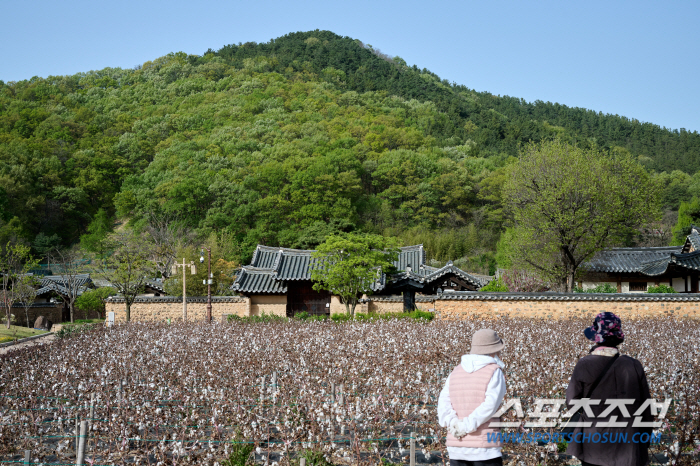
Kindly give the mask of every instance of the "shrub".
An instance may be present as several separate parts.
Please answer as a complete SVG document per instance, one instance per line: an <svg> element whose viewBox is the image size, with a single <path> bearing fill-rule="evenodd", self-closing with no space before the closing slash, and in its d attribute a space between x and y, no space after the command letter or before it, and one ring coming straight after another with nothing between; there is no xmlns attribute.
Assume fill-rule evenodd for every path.
<svg viewBox="0 0 700 466"><path fill-rule="evenodd" d="M435 315L434 313L426 311L416 310L411 313L411 317L415 319L424 319L430 321L434 319Z"/></svg>
<svg viewBox="0 0 700 466"><path fill-rule="evenodd" d="M291 461L292 466L296 466L300 464L300 459L305 457L307 465L320 466L333 466L333 465L322 451L312 450L304 450L299 456Z"/></svg>
<svg viewBox="0 0 700 466"><path fill-rule="evenodd" d="M101 324L97 324L85 323L87 324L73 325L63 325L61 329L56 334L56 338L63 339L73 337L85 332L89 331L95 328Z"/></svg>
<svg viewBox="0 0 700 466"><path fill-rule="evenodd" d="M600 284L593 288L587 289L585 290L581 287L575 287L572 292L579 293L617 293L617 288L609 283L603 283L605 284Z"/></svg>
<svg viewBox="0 0 700 466"><path fill-rule="evenodd" d="M345 313L340 313L336 314L332 314L330 318L331 318L332 321L340 323L341 322L346 322L352 320L351 316L349 314ZM360 314L359 312L355 315Z"/></svg>
<svg viewBox="0 0 700 466"><path fill-rule="evenodd" d="M94 290L86 291L75 300L75 308L83 312L86 319L90 311L96 312L99 316L103 316L105 312L105 299L116 293L115 289L108 287L102 287Z"/></svg>
<svg viewBox="0 0 700 466"><path fill-rule="evenodd" d="M221 466L244 466L253 465L254 461L252 460L251 455L255 447L253 444L233 443L231 452L228 459L222 461Z"/></svg>
<svg viewBox="0 0 700 466"><path fill-rule="evenodd" d="M490 281L486 286L482 287L479 291L490 292L507 292L509 291L508 287L504 284L502 279L500 277Z"/></svg>
<svg viewBox="0 0 700 466"><path fill-rule="evenodd" d="M341 323L353 321L362 321L385 320L409 318L430 321L436 316L433 313L416 309L412 312L396 313L382 313L378 314L372 313L362 313L356 312L354 318L350 317L347 313L342 313L332 314L330 317L326 315L313 315L303 312L296 314L292 319L307 322L324 321L329 319L337 323ZM234 314L227 316L227 322L257 323L274 322L286 322L291 320L285 317L269 314L264 314L257 316L242 317Z"/></svg>
<svg viewBox="0 0 700 466"><path fill-rule="evenodd" d="M289 319L286 317L273 314L268 314L264 313L259 316L249 316L243 317L233 314L232 314L227 317L227 321L230 322L259 323L280 322L285 322Z"/></svg>
<svg viewBox="0 0 700 466"><path fill-rule="evenodd" d="M325 320L329 318L327 315L312 315L305 311L302 311L302 312L295 314L293 318L298 320L307 321L321 321Z"/></svg>
<svg viewBox="0 0 700 466"><path fill-rule="evenodd" d="M648 288L646 292L649 293L677 293L677 291L672 287L668 285L663 284L659 284L661 285L648 287Z"/></svg>
<svg viewBox="0 0 700 466"><path fill-rule="evenodd" d="M354 320L347 314L334 314L330 317L333 321L339 323L353 321L363 321L384 320L401 319L410 318L418 320L424 320L431 321L435 316L433 313L416 309L416 310L410 312L396 313L356 313Z"/></svg>

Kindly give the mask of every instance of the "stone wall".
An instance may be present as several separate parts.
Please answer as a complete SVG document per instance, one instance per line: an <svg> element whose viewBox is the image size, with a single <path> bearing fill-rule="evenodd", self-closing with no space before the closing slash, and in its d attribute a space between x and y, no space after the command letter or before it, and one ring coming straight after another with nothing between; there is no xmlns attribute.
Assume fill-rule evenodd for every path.
<svg viewBox="0 0 700 466"><path fill-rule="evenodd" d="M608 311L623 317L670 316L700 318L700 294L574 294L552 293L482 293L470 292L427 296L416 295L416 305L420 310L435 312L440 319L462 319L476 317L512 317L557 319L581 316L592 318L598 313ZM286 316L286 295L260 295L251 297L212 297L212 316L219 321L224 315L233 314L247 316L266 314ZM132 305L131 320L180 320L182 316L182 303L179 297L142 297ZM403 311L403 300L401 296L372 296L359 302L355 312L386 313ZM188 298L188 320L203 320L206 315L206 297ZM107 302L107 312L115 312L116 321L125 321L125 308L123 298L110 298ZM345 307L335 295L331 300L331 314L345 313Z"/></svg>
<svg viewBox="0 0 700 466"><path fill-rule="evenodd" d="M138 321L166 321L170 319L174 321L182 320L183 313L182 298L166 296L168 297L140 297L131 305L131 320ZM251 311L250 299L242 297L212 297L212 319L220 320L225 316L231 314L242 316L249 316ZM187 320L204 320L206 316L207 297L193 297L187 299ZM108 298L106 305L106 312L115 312L115 322L126 321L126 311L124 298Z"/></svg>
<svg viewBox="0 0 700 466"><path fill-rule="evenodd" d="M287 299L286 295L256 295L250 297L250 309L246 315L251 316L260 316L264 314L271 315L275 315L285 317L286 313Z"/></svg>
<svg viewBox="0 0 700 466"><path fill-rule="evenodd" d="M345 314L346 310L345 306L341 301L339 296L331 295L330 312L331 315L336 314ZM367 312L362 310L361 311L361 306L359 303L356 307L356 312Z"/></svg>
<svg viewBox="0 0 700 466"><path fill-rule="evenodd" d="M600 312L613 312L622 318L635 317L659 317L668 316L700 318L700 294L577 294L549 293L545 294L513 293L472 293L464 295L422 297L417 300L420 308L431 305L440 319L461 319L475 317L516 317L556 319L583 316L592 318Z"/></svg>
<svg viewBox="0 0 700 466"><path fill-rule="evenodd" d="M403 299L400 295L398 298L394 297L390 297L373 299L371 296L368 301L367 312L372 313L392 313L403 312L404 302L403 304Z"/></svg>
<svg viewBox="0 0 700 466"><path fill-rule="evenodd" d="M36 320L39 316L43 316L49 319L54 324L58 324L62 322L63 303L35 303L28 308L25 314L25 307L16 305L12 307L12 312L15 316L15 325L26 327L27 325L27 320L26 316L28 313L29 319L29 326L33 326ZM82 318L82 313L78 313L75 318Z"/></svg>

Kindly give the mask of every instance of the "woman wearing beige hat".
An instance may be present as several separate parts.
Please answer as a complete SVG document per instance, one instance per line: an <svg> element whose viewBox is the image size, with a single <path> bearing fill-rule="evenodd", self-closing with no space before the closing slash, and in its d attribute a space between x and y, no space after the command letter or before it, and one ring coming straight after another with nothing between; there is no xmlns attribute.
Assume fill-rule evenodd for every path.
<svg viewBox="0 0 700 466"><path fill-rule="evenodd" d="M460 364L454 369L448 378L438 400L438 416L440 426L448 428L447 448L451 466L489 466L502 465L501 443L489 442L489 436L501 431L497 428L489 428L488 424L500 407L506 392L505 378L502 369L504 365L498 356L505 344L495 331L488 329L482 329L473 334L470 354L462 355Z"/></svg>

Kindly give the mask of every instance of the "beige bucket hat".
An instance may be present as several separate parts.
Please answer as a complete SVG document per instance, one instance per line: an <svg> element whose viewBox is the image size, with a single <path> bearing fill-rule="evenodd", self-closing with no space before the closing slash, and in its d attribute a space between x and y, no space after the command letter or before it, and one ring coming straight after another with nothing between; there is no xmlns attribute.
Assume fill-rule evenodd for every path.
<svg viewBox="0 0 700 466"><path fill-rule="evenodd" d="M481 329L473 334L470 354L486 355L496 353L504 348L504 344L501 338L497 334L496 332L490 329Z"/></svg>

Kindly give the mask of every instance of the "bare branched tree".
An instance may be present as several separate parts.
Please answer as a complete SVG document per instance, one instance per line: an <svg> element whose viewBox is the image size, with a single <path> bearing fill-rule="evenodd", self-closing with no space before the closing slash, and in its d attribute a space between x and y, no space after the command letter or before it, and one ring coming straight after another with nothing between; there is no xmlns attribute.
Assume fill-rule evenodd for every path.
<svg viewBox="0 0 700 466"><path fill-rule="evenodd" d="M108 255L95 261L93 265L96 274L110 283L125 300L126 308L126 320L130 321L130 309L138 294L142 292L148 279L152 277L155 271L155 267L151 259L152 255L149 244L145 242L143 237L130 230L126 230L109 235L105 241L104 249L112 252Z"/></svg>
<svg viewBox="0 0 700 466"><path fill-rule="evenodd" d="M34 302L37 296L37 286L39 283L38 279L33 275L27 274L20 279L17 285L17 291L19 302L25 310L25 316L27 324L27 327L31 328L31 323L29 319L28 310Z"/></svg>
<svg viewBox="0 0 700 466"><path fill-rule="evenodd" d="M75 302L81 292L84 288L89 276L82 270L83 266L81 262L83 256L76 249L58 250L58 249L51 253L51 261L63 272L53 280L61 289L57 291L68 305L70 313L70 321L74 323Z"/></svg>
<svg viewBox="0 0 700 466"><path fill-rule="evenodd" d="M145 238L150 244L150 258L159 273L160 272L163 278L168 278L172 272L172 267L176 260L176 253L179 247L190 245L194 243L194 237L191 231L180 222L178 218L166 215L151 215L148 220L148 223L144 230Z"/></svg>
<svg viewBox="0 0 700 466"><path fill-rule="evenodd" d="M20 283L29 270L37 265L38 261L32 258L29 247L21 244L13 244L9 242L0 250L0 273L1 281L0 300L5 311L6 315L6 328L10 329L12 317L12 306L21 299L20 290Z"/></svg>

